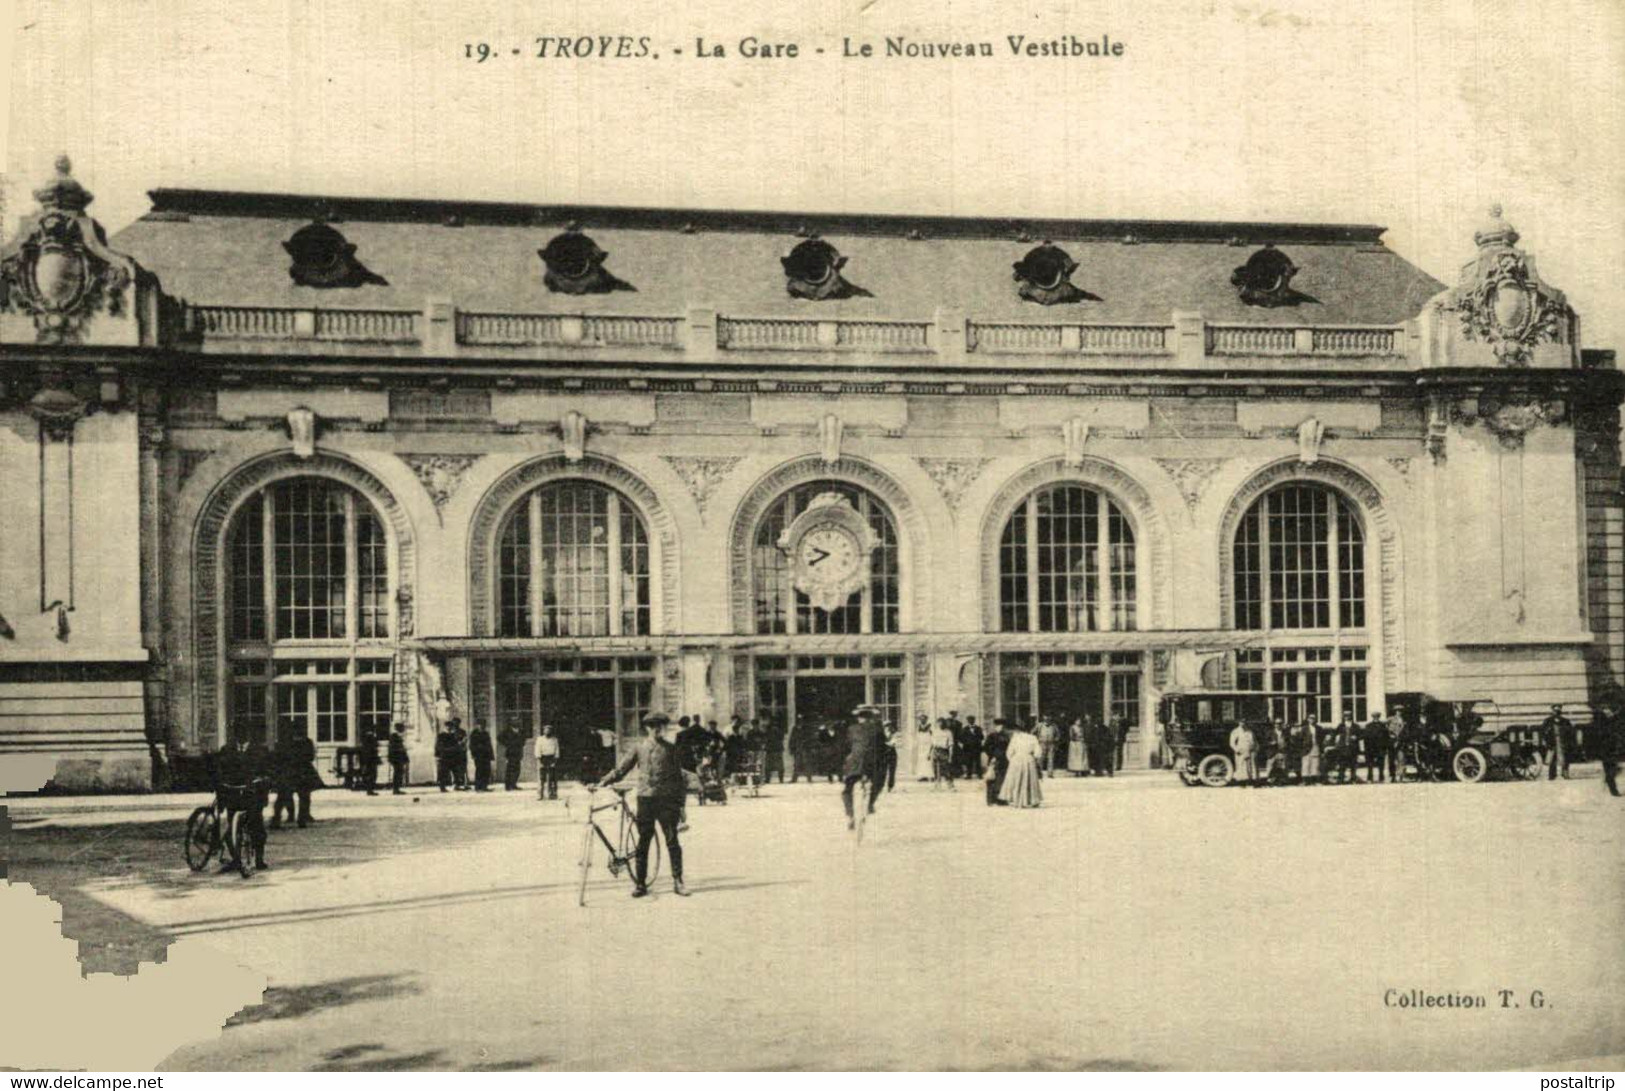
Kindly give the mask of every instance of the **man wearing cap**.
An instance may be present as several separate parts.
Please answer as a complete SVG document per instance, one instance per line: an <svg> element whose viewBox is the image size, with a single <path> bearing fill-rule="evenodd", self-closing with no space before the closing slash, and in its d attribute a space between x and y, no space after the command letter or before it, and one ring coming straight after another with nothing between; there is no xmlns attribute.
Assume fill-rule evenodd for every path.
<svg viewBox="0 0 1625 1091"><path fill-rule="evenodd" d="M883 750L886 746L883 727L877 707L871 705L861 705L854 712L856 719L850 728L848 749L842 771L843 782L842 799L850 830L855 825L854 804L854 786L866 778L870 783L867 802L867 813L874 814L876 801L883 787L884 775Z"/></svg>
<svg viewBox="0 0 1625 1091"><path fill-rule="evenodd" d="M648 893L646 882L649 848L657 823L667 844L675 894L684 896L688 893L683 881L683 857L679 839L679 822L686 796L686 784L678 748L668 732L670 720L664 713L654 712L642 719L645 735L597 786L606 787L621 779L636 766L639 770L636 816L638 839L634 863L635 886L631 896L642 897Z"/></svg>
<svg viewBox="0 0 1625 1091"><path fill-rule="evenodd" d="M1541 725L1542 738L1549 757L1548 780L1557 779L1559 772L1567 780L1570 776L1570 764L1574 747L1574 729L1572 723L1564 716L1562 704L1552 704L1550 714Z"/></svg>
<svg viewBox="0 0 1625 1091"><path fill-rule="evenodd" d="M1010 741L1010 733L1005 719L999 718L994 720L994 729L985 736L983 748L987 761L984 776L987 806L1006 806L1006 802L997 797L1009 767L1008 748Z"/></svg>

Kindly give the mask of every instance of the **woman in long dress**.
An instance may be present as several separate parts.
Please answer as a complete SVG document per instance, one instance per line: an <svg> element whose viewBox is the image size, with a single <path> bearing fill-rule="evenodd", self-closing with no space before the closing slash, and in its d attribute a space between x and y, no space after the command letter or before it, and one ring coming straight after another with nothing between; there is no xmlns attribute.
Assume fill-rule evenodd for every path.
<svg viewBox="0 0 1625 1091"><path fill-rule="evenodd" d="M931 780L934 773L932 757L932 728L929 718L922 713L918 718L912 758L915 779L922 782Z"/></svg>
<svg viewBox="0 0 1625 1091"><path fill-rule="evenodd" d="M1082 718L1074 718L1069 729L1069 744L1066 767L1075 777L1085 774L1088 769L1086 747L1086 737Z"/></svg>
<svg viewBox="0 0 1625 1091"><path fill-rule="evenodd" d="M1013 729L1007 749L1008 767L999 794L1000 800L1013 807L1030 808L1039 806L1042 801L1040 756L1041 748L1038 739L1024 727Z"/></svg>

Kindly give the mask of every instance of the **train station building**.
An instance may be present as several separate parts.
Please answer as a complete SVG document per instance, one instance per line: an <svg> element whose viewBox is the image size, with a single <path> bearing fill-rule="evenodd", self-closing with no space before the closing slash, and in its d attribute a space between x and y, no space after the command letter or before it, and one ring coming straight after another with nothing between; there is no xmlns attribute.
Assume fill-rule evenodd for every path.
<svg viewBox="0 0 1625 1091"><path fill-rule="evenodd" d="M1625 677L1618 374L1611 351L1582 350L1578 318L1497 209L1462 246L1460 274L1442 284L1384 246L1382 227L1338 224L1061 221L578 207L156 189L142 219L108 236L64 159L0 254L0 767L69 788L149 786L156 751L172 763L214 751L233 733L307 732L324 754L404 720L417 777L428 775L438 722L629 732L646 710L807 724L872 702L899 725L923 715L1124 717L1130 766L1158 760L1157 695L1205 686L1313 693L1323 719L1367 716L1395 692L1493 700L1503 716L1537 718L1557 700L1578 720L1598 688Z"/></svg>

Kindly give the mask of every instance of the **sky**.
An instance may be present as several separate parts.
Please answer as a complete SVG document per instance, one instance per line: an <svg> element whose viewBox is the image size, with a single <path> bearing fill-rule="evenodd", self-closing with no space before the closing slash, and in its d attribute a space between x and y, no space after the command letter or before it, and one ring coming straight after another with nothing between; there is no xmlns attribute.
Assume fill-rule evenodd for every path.
<svg viewBox="0 0 1625 1091"><path fill-rule="evenodd" d="M1588 346L1619 347L1625 301L1625 4L1614 0L1377 0L1347 5L1305 0L1048 0L844 0L775 4L731 0L523 3L156 0L0 0L11 31L10 102L0 118L12 222L60 153L68 153L110 231L141 215L153 186L571 203L1048 217L1321 221L1387 224L1387 244L1448 284L1473 254L1472 233L1498 201L1547 282L1568 292ZM647 36L648 58L537 58L538 36ZM1122 42L1119 57L1010 57L1008 35ZM886 58L887 37L993 43L993 59ZM743 37L798 45L798 58L743 59L736 48ZM844 39L876 49L871 59L841 57ZM467 56L482 41L496 52L483 64ZM697 38L728 56L696 58Z"/></svg>

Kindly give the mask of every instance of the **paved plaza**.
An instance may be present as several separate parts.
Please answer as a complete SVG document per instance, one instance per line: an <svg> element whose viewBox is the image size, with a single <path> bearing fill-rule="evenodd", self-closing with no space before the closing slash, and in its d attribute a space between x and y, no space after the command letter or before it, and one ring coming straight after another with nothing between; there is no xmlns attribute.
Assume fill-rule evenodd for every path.
<svg viewBox="0 0 1625 1091"><path fill-rule="evenodd" d="M187 871L180 854L181 825L198 796L10 800L9 876L54 897L88 971L128 973L184 944L265 976L264 1002L239 1012L219 1035L178 1049L166 1069L643 1068L1526 1068L1624 1057L1625 809L1586 767L1571 782L1187 790L1166 774L1134 774L1111 781L1046 780L1047 804L1037 811L988 810L977 783L948 794L912 782L884 799L861 847L846 834L835 784L772 786L761 797L690 810L688 899L672 896L664 868L652 898L632 901L627 883L595 869L585 910L576 905L583 792L571 786L568 803L539 803L532 792L370 798L332 790L316 795L317 825L272 833L269 871L252 879ZM1391 1007L1412 994L1485 996L1483 1009Z"/></svg>

